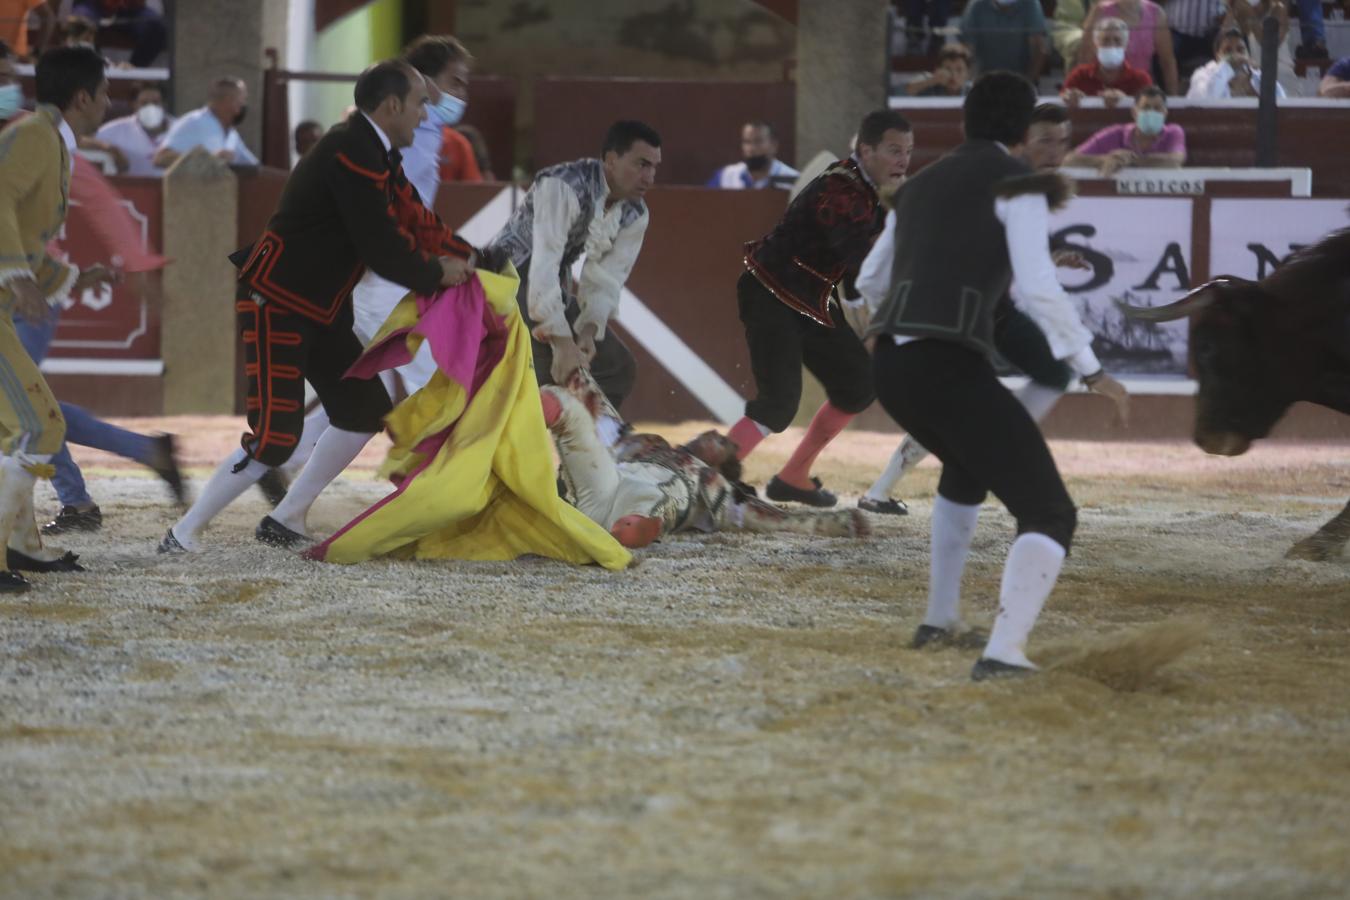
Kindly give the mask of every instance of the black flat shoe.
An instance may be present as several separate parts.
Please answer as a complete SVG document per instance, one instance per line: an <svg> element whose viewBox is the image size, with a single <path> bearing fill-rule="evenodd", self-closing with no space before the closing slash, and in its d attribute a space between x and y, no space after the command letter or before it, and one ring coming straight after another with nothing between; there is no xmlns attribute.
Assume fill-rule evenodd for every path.
<svg viewBox="0 0 1350 900"><path fill-rule="evenodd" d="M981 628L968 628L958 632L935 626L921 624L916 630L910 645L911 649L921 649L929 646L935 649L946 648L953 648L978 650L983 649L988 639L988 634Z"/></svg>
<svg viewBox="0 0 1350 900"><path fill-rule="evenodd" d="M292 549L298 545L312 542L308 536L290 529L270 516L265 516L255 530L255 537L259 542L272 546L285 549Z"/></svg>
<svg viewBox="0 0 1350 900"><path fill-rule="evenodd" d="M815 488L808 490L795 487L774 476L765 489L765 494L768 499L779 502L796 502L815 507L828 508L837 505L837 496L824 488L819 478L811 478Z"/></svg>
<svg viewBox="0 0 1350 900"><path fill-rule="evenodd" d="M907 516L909 512L907 505L902 500L894 499L877 500L863 495L857 503L858 508L875 514L897 516Z"/></svg>
<svg viewBox="0 0 1350 900"><path fill-rule="evenodd" d="M1019 666L988 658L981 658L973 666L971 676L973 681L1022 677L1033 674L1037 671L1036 669Z"/></svg>
<svg viewBox="0 0 1350 900"><path fill-rule="evenodd" d="M68 551L60 558L53 560L42 560L34 558L12 548L7 548L7 568L12 571L22 571L44 573L67 572L81 572L86 571L83 566L78 564L78 554Z"/></svg>
<svg viewBox="0 0 1350 900"><path fill-rule="evenodd" d="M157 547L158 554L176 554L190 552L178 540L172 531L172 527L170 527Z"/></svg>
<svg viewBox="0 0 1350 900"><path fill-rule="evenodd" d="M55 518L50 522L42 526L41 531L43 535L56 535L72 532L95 532L101 529L102 521L101 511L96 505L85 511L72 506L63 506Z"/></svg>
<svg viewBox="0 0 1350 900"><path fill-rule="evenodd" d="M289 486L287 478L279 469L271 468L256 482L258 487L273 508L280 504L285 497Z"/></svg>
<svg viewBox="0 0 1350 900"><path fill-rule="evenodd" d="M7 593L21 593L31 590L31 583L27 581L24 577L13 571L0 571L0 594Z"/></svg>
<svg viewBox="0 0 1350 900"><path fill-rule="evenodd" d="M166 434L158 436L155 440L159 457L165 461L160 465L154 465L150 467L166 484L172 492L175 502L179 505L186 505L186 490L176 456L176 441L173 435Z"/></svg>

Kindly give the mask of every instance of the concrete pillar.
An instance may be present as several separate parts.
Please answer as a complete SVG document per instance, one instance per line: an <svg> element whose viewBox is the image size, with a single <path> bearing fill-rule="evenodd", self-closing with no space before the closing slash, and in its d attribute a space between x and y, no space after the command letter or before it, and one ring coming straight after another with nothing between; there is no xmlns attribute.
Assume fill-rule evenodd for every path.
<svg viewBox="0 0 1350 900"><path fill-rule="evenodd" d="M886 42L888 0L798 0L796 84L796 151L798 163L804 163L824 149L842 157L864 114L885 105L889 58Z"/></svg>
<svg viewBox="0 0 1350 900"><path fill-rule="evenodd" d="M887 0L798 0L796 86L796 153L798 165L803 165L824 149L839 157L848 153L848 144L862 118L871 111L885 106L889 64L887 41ZM804 370L802 401L794 425L805 426L826 398L818 382Z"/></svg>
<svg viewBox="0 0 1350 900"><path fill-rule="evenodd" d="M264 53L267 48L277 48L284 64L287 45L287 0L178 0L172 24L171 46L173 58L172 83L174 113L181 114L205 105L209 84L217 78L228 76L241 78L248 87L250 113L238 129L245 143L256 155L261 156L261 125L262 73L266 63Z"/></svg>
<svg viewBox="0 0 1350 900"><path fill-rule="evenodd" d="M238 179L227 165L198 148L179 158L163 177L163 253L173 261L164 271L161 325L161 353L164 363L164 414L234 414L236 351L234 303L236 271L226 257L237 249L238 207Z"/></svg>

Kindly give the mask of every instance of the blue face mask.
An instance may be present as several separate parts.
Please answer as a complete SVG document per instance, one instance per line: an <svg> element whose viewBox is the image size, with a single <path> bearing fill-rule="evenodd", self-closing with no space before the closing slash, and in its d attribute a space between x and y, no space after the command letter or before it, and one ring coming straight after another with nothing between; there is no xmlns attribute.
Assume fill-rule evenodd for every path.
<svg viewBox="0 0 1350 900"><path fill-rule="evenodd" d="M467 106L466 101L448 93L442 93L436 104L429 107L429 113L443 125L452 126L460 122Z"/></svg>
<svg viewBox="0 0 1350 900"><path fill-rule="evenodd" d="M12 118L21 108L23 97L21 86L17 84L0 86L0 121L6 121Z"/></svg>
<svg viewBox="0 0 1350 900"><path fill-rule="evenodd" d="M1155 110L1144 110L1139 113L1135 124L1141 133L1148 135L1157 135L1162 131L1166 117L1165 113Z"/></svg>

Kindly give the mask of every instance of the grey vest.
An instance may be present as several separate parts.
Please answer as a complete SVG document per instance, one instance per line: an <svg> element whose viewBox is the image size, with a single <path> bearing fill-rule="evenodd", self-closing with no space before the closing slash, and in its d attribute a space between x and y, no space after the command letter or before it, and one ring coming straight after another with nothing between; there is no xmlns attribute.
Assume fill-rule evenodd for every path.
<svg viewBox="0 0 1350 900"><path fill-rule="evenodd" d="M559 274L567 272L584 251L590 225L597 210L607 193L602 162L598 159L586 158L549 167L536 173L535 184L546 178L559 178L575 192L581 212L571 224ZM489 252L504 252L523 276L527 273L532 250L535 193L532 186L503 228L489 243ZM638 220L646 211L645 203L638 201L623 201L620 227L625 228Z"/></svg>
<svg viewBox="0 0 1350 900"><path fill-rule="evenodd" d="M995 308L1010 287L1011 269L1004 229L995 212L996 188L1005 179L1030 173L1030 169L991 141L968 141L909 179L896 196L896 243L890 293L873 319L869 334L890 334L951 340L986 354L994 353L993 325Z"/></svg>

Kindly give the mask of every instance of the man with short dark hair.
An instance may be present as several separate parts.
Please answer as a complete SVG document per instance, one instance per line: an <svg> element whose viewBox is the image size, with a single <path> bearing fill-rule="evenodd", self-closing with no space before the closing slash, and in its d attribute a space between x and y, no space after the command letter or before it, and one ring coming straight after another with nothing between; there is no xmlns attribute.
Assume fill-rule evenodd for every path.
<svg viewBox="0 0 1350 900"><path fill-rule="evenodd" d="M39 369L22 346L12 316L38 322L70 293L111 281L112 275L100 265L81 271L48 255L46 247L62 226L68 205L77 135L92 133L103 119L109 102L103 57L88 48L59 48L41 56L35 69L37 112L0 131L0 318L0 490L0 543L8 549L8 561L0 572L0 592L28 590L29 584L16 570L79 571L74 555L43 547L34 516L33 493L36 476L51 477L51 459L62 447L66 426L59 407Z"/></svg>
<svg viewBox="0 0 1350 900"><path fill-rule="evenodd" d="M897 196L893 260L884 300L868 331L877 337L874 365L878 397L891 418L944 463L932 515L932 550L928 610L914 637L914 647L963 639L959 590L981 503L991 490L1016 518L1018 534L1004 567L998 617L972 676L975 680L1035 670L1025 655L1025 642L1057 578L1076 526L1076 511L1034 418L1000 382L990 361L995 345L995 315L1014 277L1022 294L1019 307L1037 322L1058 359L1067 359L1089 384L1102 374L1090 347L1092 337L1054 276L1047 239L1050 207L1068 200L1071 185L1055 173L1035 173L1007 150L1024 142L1036 102L1036 91L1029 81L1010 72L993 72L978 79L964 103L965 142L914 177Z"/></svg>
<svg viewBox="0 0 1350 900"><path fill-rule="evenodd" d="M166 533L160 552L196 549L199 534L212 518L271 468L285 463L297 444L302 429L306 379L315 388L331 422L284 499L259 525L255 535L263 543L289 547L305 541L306 514L321 490L345 468L380 427L392 404L380 381L343 377L364 349L352 328L351 289L367 268L422 295L434 295L443 286L461 284L472 275L475 252L419 204L400 167L400 148L407 147L425 113L426 86L421 76L403 62L389 61L368 68L358 79L354 93L358 112L328 132L293 171L267 228L255 244L231 257L241 267L235 306L248 386L248 424L241 447L217 469L190 511Z"/></svg>
<svg viewBox="0 0 1350 900"><path fill-rule="evenodd" d="M741 130L741 161L719 168L705 186L726 189L752 189L775 188L790 189L800 173L777 158L778 142L772 126L767 121L755 120L744 123Z"/></svg>
<svg viewBox="0 0 1350 900"><path fill-rule="evenodd" d="M1214 42L1214 58L1194 72L1186 95L1188 99L1226 99L1234 97L1255 97L1259 95L1262 75L1260 68L1252 64L1246 37L1239 28L1229 28L1218 34ZM1276 97L1281 99L1285 97L1284 87L1277 82L1275 87Z"/></svg>
<svg viewBox="0 0 1350 900"><path fill-rule="evenodd" d="M243 120L247 109L248 92L245 83L238 78L227 77L214 80L209 90L207 104L182 116L165 135L153 163L160 168L167 168L181 156L199 147L230 165L257 166L259 161L246 145L236 129Z"/></svg>
<svg viewBox="0 0 1350 900"><path fill-rule="evenodd" d="M791 424L801 400L803 365L821 382L827 396L793 455L765 489L770 499L833 507L838 499L811 476L811 466L824 447L874 399L868 354L833 297L838 286L851 298L852 283L885 218L879 194L896 189L904 178L915 143L911 125L899 112L883 108L865 116L859 129L855 154L830 166L794 199L776 227L762 239L745 244L745 270L737 284L739 314L745 331L757 393L729 434L743 460L769 433L780 433Z"/></svg>
<svg viewBox="0 0 1350 900"><path fill-rule="evenodd" d="M297 125L293 133L294 147L297 160L304 157L323 136L323 127L319 122L312 120L304 120Z"/></svg>
<svg viewBox="0 0 1350 900"><path fill-rule="evenodd" d="M618 313L621 292L640 251L650 215L643 199L661 162L661 137L648 125L635 121L618 121L607 130L600 159L586 158L540 170L526 196L484 252L486 259L512 261L522 277L518 296L522 314L531 330L535 369L539 384L564 384L577 368L587 368L615 409L619 409L635 383L636 364L631 352L607 326ZM572 266L586 254L575 297L572 291Z"/></svg>

